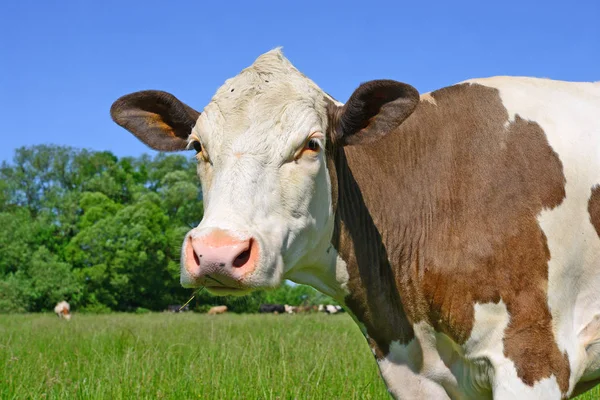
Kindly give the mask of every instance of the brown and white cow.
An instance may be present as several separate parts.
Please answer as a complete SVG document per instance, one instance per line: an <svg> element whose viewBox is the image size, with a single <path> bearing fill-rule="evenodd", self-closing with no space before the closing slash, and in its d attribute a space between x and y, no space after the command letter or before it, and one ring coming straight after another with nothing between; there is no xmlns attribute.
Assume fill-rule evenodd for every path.
<svg viewBox="0 0 600 400"><path fill-rule="evenodd" d="M61 301L55 305L54 310L55 313L59 318L69 320L71 319L70 307L69 303L65 301Z"/></svg>
<svg viewBox="0 0 600 400"><path fill-rule="evenodd" d="M204 220L185 237L182 255L181 283L187 287L205 286L215 294L243 294L255 289L278 286L285 279L311 285L345 305L366 335L390 392L399 399L442 399L446 398L563 399L593 387L600 377L600 84L517 77L499 77L467 81L420 96L410 85L386 79L361 84L345 104L338 103L300 72L277 49L266 53L220 88L201 114L166 92L152 91L135 92L116 100L111 110L113 119L154 149L169 151L195 149L205 205Z"/></svg>

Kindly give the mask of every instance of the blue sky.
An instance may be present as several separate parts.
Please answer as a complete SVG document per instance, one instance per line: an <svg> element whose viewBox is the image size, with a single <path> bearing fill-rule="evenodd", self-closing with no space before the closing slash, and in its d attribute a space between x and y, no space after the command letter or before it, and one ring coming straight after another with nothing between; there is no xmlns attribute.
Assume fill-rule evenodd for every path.
<svg viewBox="0 0 600 400"><path fill-rule="evenodd" d="M11 160L16 147L45 143L111 151L120 156L152 152L109 119L109 109L112 102L123 94L142 89L159 89L169 91L200 111L223 81L250 64L260 54L276 46L283 46L286 56L302 71L333 96L344 101L359 83L370 79L387 78L406 82L425 92L469 78L496 75L527 75L569 80L600 80L600 1L541 1L534 3L523 1L360 1L239 1L73 1L42 1L21 0L0 2L0 109L2 142L0 160Z"/></svg>

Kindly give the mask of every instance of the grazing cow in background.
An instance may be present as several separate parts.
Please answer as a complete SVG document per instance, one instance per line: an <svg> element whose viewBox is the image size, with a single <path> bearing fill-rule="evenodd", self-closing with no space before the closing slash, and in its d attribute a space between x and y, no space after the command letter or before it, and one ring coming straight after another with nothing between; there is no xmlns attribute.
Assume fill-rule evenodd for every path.
<svg viewBox="0 0 600 400"><path fill-rule="evenodd" d="M318 306L318 310L319 312L323 312L329 314L336 314L344 311L343 310L342 307L338 305L322 305L322 304Z"/></svg>
<svg viewBox="0 0 600 400"><path fill-rule="evenodd" d="M209 315L216 315L225 313L228 309L228 307L224 305L220 305L222 306L215 306L210 308L207 313Z"/></svg>
<svg viewBox="0 0 600 400"><path fill-rule="evenodd" d="M284 305L285 312L289 314L293 314L297 312L297 308L296 306L292 306L285 304L287 305Z"/></svg>
<svg viewBox="0 0 600 400"><path fill-rule="evenodd" d="M264 54L237 76L226 81L201 113L166 92L141 91L119 98L111 108L112 118L154 149L165 151L195 150L205 209L202 221L184 237L181 261L181 283L186 287L205 286L211 293L242 295L252 290L276 287L286 279L310 285L332 297L350 311L369 342L390 392L398 398L415 399L517 398L558 399L576 395L600 383L600 83L582 83L518 77L475 79L420 95L412 86L388 79L362 83L342 105L294 67L278 49Z"/></svg>
<svg viewBox="0 0 600 400"><path fill-rule="evenodd" d="M62 302L57 303L55 307L54 306L54 311L57 316L62 319L70 320L71 318L70 307L69 303L65 301L60 301Z"/></svg>
<svg viewBox="0 0 600 400"><path fill-rule="evenodd" d="M296 313L305 313L316 312L318 311L318 307L316 306L298 306L296 310Z"/></svg>
<svg viewBox="0 0 600 400"><path fill-rule="evenodd" d="M261 304L259 307L259 313L267 313L282 314L286 312L285 306L284 305L276 304Z"/></svg>

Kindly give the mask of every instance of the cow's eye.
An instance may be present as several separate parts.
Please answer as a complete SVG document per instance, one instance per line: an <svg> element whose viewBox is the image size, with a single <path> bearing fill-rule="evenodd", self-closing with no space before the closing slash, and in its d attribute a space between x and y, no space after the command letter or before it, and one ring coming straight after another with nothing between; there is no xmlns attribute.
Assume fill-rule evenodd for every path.
<svg viewBox="0 0 600 400"><path fill-rule="evenodd" d="M196 157L199 161L201 160L207 162L211 162L206 151L206 150L202 144L197 140L192 140L191 145L195 151L196 153Z"/></svg>
<svg viewBox="0 0 600 400"><path fill-rule="evenodd" d="M317 159L317 154L319 154L322 148L321 140L323 137L319 132L315 132L305 141L303 146L297 149L296 153L294 155L293 160L296 161L305 156L309 157L309 159Z"/></svg>
<svg viewBox="0 0 600 400"><path fill-rule="evenodd" d="M201 152L202 152L202 146L200 142L196 141L195 140L192 144L194 149L195 150L197 154Z"/></svg>
<svg viewBox="0 0 600 400"><path fill-rule="evenodd" d="M307 150L313 151L314 152L318 152L320 149L320 145L318 140L313 138L306 143L305 148Z"/></svg>

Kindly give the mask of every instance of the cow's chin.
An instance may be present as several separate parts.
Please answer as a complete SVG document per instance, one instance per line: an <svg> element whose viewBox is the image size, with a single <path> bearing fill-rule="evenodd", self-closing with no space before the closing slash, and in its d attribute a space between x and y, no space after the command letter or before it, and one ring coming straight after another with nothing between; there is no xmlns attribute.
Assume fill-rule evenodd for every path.
<svg viewBox="0 0 600 400"><path fill-rule="evenodd" d="M258 290L269 290L274 289L282 285L283 281L282 279L267 279L263 280L258 277L251 277L247 282L241 281L236 282L235 286L217 285L212 282L207 283L204 287L211 294L219 296L244 296Z"/></svg>

